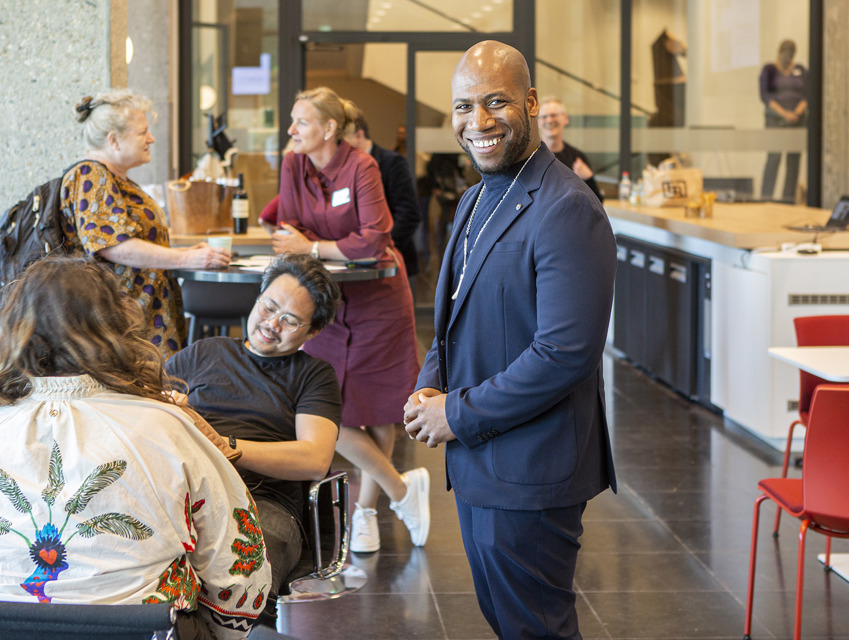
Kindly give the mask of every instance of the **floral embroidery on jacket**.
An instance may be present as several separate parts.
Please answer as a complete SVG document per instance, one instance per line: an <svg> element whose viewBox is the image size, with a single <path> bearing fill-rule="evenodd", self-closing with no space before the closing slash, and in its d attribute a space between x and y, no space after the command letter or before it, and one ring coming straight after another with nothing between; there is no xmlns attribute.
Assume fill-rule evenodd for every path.
<svg viewBox="0 0 849 640"><path fill-rule="evenodd" d="M234 508L233 515L238 527L239 532L245 535L247 539L236 538L231 545L231 549L238 557L230 569L230 574L249 576L262 566L265 554L265 547L254 502L248 493L249 509Z"/></svg>
<svg viewBox="0 0 849 640"><path fill-rule="evenodd" d="M21 513L29 514L35 531L33 542L22 532L12 528L10 521L0 516L0 535L15 533L26 542L35 570L20 585L25 591L37 597L40 602L51 603L51 598L45 594L45 586L48 582L57 580L60 573L70 567L67 561L67 545L76 534L88 539L105 532L132 540L143 540L153 536L153 529L129 515L117 513L107 513L93 517L76 525L76 530L63 541L62 537L71 516L81 513L96 494L110 486L122 476L128 465L124 460L117 460L99 465L88 475L79 488L63 507L66 515L60 529L53 524L53 508L57 495L63 490L65 483L61 452L54 441L48 468L48 484L40 495L48 506L49 520L39 528L32 514L32 505L20 489L16 480L0 468L0 492L8 498L14 508Z"/></svg>
<svg viewBox="0 0 849 640"><path fill-rule="evenodd" d="M180 558L175 559L162 574L157 587L157 593L162 595L154 594L142 600L142 604L151 604L161 602L167 602L174 603L178 608L191 611L196 609L198 596L201 587L196 575L185 555Z"/></svg>

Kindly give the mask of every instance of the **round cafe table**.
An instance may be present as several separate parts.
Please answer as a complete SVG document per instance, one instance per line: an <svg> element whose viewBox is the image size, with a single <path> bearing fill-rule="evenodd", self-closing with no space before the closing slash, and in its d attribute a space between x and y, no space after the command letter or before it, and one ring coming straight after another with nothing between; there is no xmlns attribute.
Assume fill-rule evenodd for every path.
<svg viewBox="0 0 849 640"><path fill-rule="evenodd" d="M246 284L255 283L260 283L262 279L262 270L232 266L225 269L170 269L172 275L185 281ZM324 261L334 280L338 282L348 282L380 279L395 276L398 272L397 263L393 260L381 260L372 265L349 263L338 261Z"/></svg>

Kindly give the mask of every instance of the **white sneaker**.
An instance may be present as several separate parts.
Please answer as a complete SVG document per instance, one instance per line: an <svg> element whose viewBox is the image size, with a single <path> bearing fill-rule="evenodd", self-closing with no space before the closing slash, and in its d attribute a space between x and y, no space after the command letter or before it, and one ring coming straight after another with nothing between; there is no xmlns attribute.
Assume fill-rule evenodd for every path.
<svg viewBox="0 0 849 640"><path fill-rule="evenodd" d="M374 509L361 507L358 503L355 503L355 509L352 516L352 527L350 545L350 551L358 553L371 553L379 550L380 546L380 537L377 518L377 511Z"/></svg>
<svg viewBox="0 0 849 640"><path fill-rule="evenodd" d="M391 502L390 507L404 523L410 532L412 541L415 546L423 546L428 538L430 523L429 490L430 482L428 471L424 468L418 468L400 475L407 488L407 493L400 502Z"/></svg>

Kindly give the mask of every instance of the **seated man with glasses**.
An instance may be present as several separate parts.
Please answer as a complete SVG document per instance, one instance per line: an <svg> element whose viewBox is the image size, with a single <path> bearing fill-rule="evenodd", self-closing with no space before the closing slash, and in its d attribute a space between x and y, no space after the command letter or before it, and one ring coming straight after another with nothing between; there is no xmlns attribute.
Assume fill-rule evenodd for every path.
<svg viewBox="0 0 849 640"><path fill-rule="evenodd" d="M219 434L230 439L230 446L243 452L236 465L255 500L273 572L266 607L258 622L273 625L276 617L276 602L281 583L298 561L302 549L301 516L305 499L302 482L324 479L332 462L341 416L341 397L336 375L330 365L299 350L303 343L317 335L335 316L341 298L338 287L320 261L307 255L277 255L262 276L261 294L248 317L248 339L221 337L202 339L174 355L166 364L167 373L186 381L188 404L202 415Z"/></svg>

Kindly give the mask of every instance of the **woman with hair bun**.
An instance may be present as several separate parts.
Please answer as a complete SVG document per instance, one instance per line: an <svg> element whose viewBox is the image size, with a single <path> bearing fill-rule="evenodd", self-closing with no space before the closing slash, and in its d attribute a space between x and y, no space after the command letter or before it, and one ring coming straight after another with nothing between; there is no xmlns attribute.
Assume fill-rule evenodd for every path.
<svg viewBox="0 0 849 640"><path fill-rule="evenodd" d="M143 305L149 338L166 359L185 345L187 336L181 293L178 283L167 270L173 268L225 268L231 260L227 249L211 248L205 242L186 249L171 249L166 219L163 210L126 173L131 169L150 162L150 145L154 143L148 121L148 114L154 117L150 100L127 89L115 89L97 96L84 98L75 108L76 119L82 125L85 148L84 160L73 167L64 177L62 185L62 208L65 221L65 247L109 262L128 294Z"/></svg>
<svg viewBox="0 0 849 640"><path fill-rule="evenodd" d="M415 384L418 368L413 304L404 263L391 240L392 219L383 191L380 172L374 158L344 142L344 135L353 132L357 107L325 86L297 93L291 113L292 123L287 132L293 143L293 152L283 157L279 196L263 212L259 221L272 235L273 252L308 254L327 260L394 259L399 265L396 276L377 280L340 283L343 300L334 322L304 346L304 350L334 366L343 396L342 426L336 450L363 471L360 492L352 520L351 551L372 553L381 547L375 506L381 489L390 497L392 509L408 528L414 545L424 545L430 526L428 470L420 467L400 475L391 462L395 438L394 425L402 421L404 405Z"/></svg>

